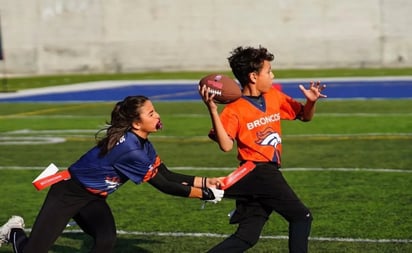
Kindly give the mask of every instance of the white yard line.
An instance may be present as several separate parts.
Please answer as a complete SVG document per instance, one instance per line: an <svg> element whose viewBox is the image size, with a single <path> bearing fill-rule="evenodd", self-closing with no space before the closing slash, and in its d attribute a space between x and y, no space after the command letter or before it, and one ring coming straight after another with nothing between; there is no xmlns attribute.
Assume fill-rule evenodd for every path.
<svg viewBox="0 0 412 253"><path fill-rule="evenodd" d="M0 145L24 145L47 144L65 142L67 138L80 137L84 138L91 137L99 130L95 129L77 129L55 130L42 130L20 129L1 133L0 134ZM351 138L362 139L412 139L412 133L357 133L355 134L285 134L284 137L291 139L298 139L300 138L317 140L320 139L324 140L327 139L347 139ZM156 134L151 137L152 140L160 139L176 139L176 141L183 140L197 140L208 141L209 139L206 135L202 136L170 136L158 135ZM103 124L100 128L104 128Z"/></svg>
<svg viewBox="0 0 412 253"><path fill-rule="evenodd" d="M175 80L116 80L100 81L80 83L47 87L31 89L20 90L14 93L0 93L0 98L15 98L33 95L37 95L53 93L60 93L90 90L98 90L106 88L122 87L127 86L155 85L174 84L178 83L179 84L190 85L197 84L199 80ZM284 84L300 82L307 82L321 80L325 83L329 83L335 81L346 81L350 82L357 81L380 81L391 80L404 81L412 80L412 76L385 76L383 77L352 77L330 78L325 77L309 78L280 79L275 79L274 82Z"/></svg>
<svg viewBox="0 0 412 253"><path fill-rule="evenodd" d="M228 234L204 233L195 233L173 232L150 232L130 231L118 230L116 234L123 235L130 235L151 236L174 237L191 237L214 238L225 238L229 236ZM334 237L310 237L309 240L312 241L338 242L373 243L412 243L412 239L382 239L360 238ZM261 236L262 240L263 239L288 240L288 236ZM67 229L62 233L84 233L82 230L74 229ZM25 229L26 232L30 232L32 229Z"/></svg>

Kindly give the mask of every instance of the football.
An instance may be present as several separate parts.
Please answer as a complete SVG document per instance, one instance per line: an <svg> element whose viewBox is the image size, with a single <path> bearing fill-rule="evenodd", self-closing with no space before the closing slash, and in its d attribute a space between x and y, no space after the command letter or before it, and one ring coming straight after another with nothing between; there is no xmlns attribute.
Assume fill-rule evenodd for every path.
<svg viewBox="0 0 412 253"><path fill-rule="evenodd" d="M209 88L209 94L215 94L214 100L216 103L225 104L232 102L236 100L242 96L241 88L237 82L231 78L222 74L218 74L210 74L202 78L199 82L200 89L205 85Z"/></svg>

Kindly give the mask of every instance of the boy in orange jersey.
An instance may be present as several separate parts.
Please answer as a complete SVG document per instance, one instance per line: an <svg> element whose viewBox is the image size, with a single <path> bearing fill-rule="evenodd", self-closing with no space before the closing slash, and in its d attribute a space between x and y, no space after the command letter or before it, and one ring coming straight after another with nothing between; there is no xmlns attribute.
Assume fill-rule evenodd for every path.
<svg viewBox="0 0 412 253"><path fill-rule="evenodd" d="M226 253L243 252L252 247L257 243L264 225L274 210L289 222L289 252L293 253L302 252L307 252L312 216L309 210L300 200L285 180L280 170L282 144L280 120L293 120L310 121L314 115L316 100L327 96L321 93L326 86L318 82L311 82L307 90L303 85L298 85L306 99L305 105L272 87L274 75L271 68L271 61L275 58L266 48L238 47L232 51L228 60L233 73L242 87L242 98L226 105L219 116L217 104L213 100L214 95L208 93L206 86L199 90L201 96L208 109L213 127L209 135L212 139L216 141L223 152L231 151L236 140L239 164L251 161L255 165L254 169L234 184L225 190L225 197L236 198L236 209L230 220L230 224L239 224L236 232L210 250L210 253L222 252Z"/></svg>

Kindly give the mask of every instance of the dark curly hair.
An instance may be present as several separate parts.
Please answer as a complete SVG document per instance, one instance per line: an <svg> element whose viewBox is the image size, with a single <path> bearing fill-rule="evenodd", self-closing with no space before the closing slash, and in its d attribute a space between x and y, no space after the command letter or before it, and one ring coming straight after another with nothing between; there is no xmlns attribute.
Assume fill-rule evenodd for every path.
<svg viewBox="0 0 412 253"><path fill-rule="evenodd" d="M263 66L264 60L271 61L274 59L274 55L265 48L259 45L259 48L247 47L241 47L241 46L234 49L231 53L230 57L228 59L230 66L234 75L240 83L242 87L248 84L250 80L249 79L249 74L253 72L260 72Z"/></svg>

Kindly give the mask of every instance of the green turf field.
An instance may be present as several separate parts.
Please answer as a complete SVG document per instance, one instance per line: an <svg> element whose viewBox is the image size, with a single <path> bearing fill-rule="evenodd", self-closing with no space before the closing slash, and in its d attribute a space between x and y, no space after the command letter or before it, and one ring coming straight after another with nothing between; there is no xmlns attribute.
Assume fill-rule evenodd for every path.
<svg viewBox="0 0 412 253"><path fill-rule="evenodd" d="M374 253L379 252L395 253L412 252L412 189L412 100L373 100L333 101L323 100L318 103L317 114L312 122L283 122L284 142L283 168L285 176L301 198L311 209L314 216L310 244L310 252ZM47 190L38 192L30 183L50 161L64 169L94 144L94 134L108 120L113 103L71 103L67 104L51 103L0 103L0 190L3 194L0 200L0 222L6 221L12 214L24 215L26 226L30 228L41 205ZM209 204L202 210L200 201L169 196L158 192L148 184L136 185L129 182L109 198L119 232L116 252L204 252L236 229L228 223L227 213L233 209L233 201L226 199L217 205ZM228 174L237 164L234 152L223 153L206 137L210 124L206 110L201 102L174 103L158 102L154 104L161 115L165 128L159 133L151 135L151 139L165 163L174 170L194 175L219 176ZM287 223L277 215L273 213L263 232L264 237L250 252L287 252ZM77 226L69 229L57 241L52 252L87 252L92 242L87 236L77 231ZM2 246L0 252L11 252L11 246Z"/></svg>

